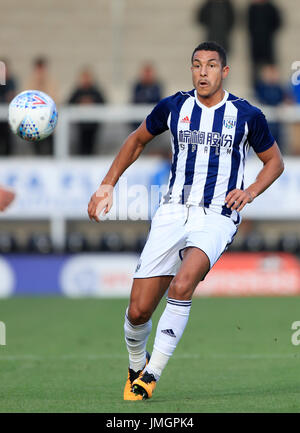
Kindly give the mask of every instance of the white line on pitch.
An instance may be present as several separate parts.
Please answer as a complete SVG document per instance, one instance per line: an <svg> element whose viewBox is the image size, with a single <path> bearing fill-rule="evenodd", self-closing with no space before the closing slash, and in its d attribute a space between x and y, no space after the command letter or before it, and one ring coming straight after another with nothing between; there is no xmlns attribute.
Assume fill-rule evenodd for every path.
<svg viewBox="0 0 300 433"><path fill-rule="evenodd" d="M70 354L58 355L60 356L24 354L26 355L0 355L0 361L45 361L49 360L62 361L74 360L91 361L95 361L105 359L127 359L129 355L115 354ZM300 355L291 353L281 354L211 354L190 354L186 353L188 354L174 355L174 359L197 359L201 360L212 359L273 359L299 358Z"/></svg>

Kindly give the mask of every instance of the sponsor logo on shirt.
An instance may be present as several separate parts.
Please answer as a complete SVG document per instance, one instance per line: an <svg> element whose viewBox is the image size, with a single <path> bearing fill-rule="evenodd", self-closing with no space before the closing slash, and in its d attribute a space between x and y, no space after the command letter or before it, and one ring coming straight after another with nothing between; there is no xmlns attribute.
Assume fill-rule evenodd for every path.
<svg viewBox="0 0 300 433"><path fill-rule="evenodd" d="M209 147L221 148L225 148L227 150L227 154L231 152L233 145L233 135L229 134L222 134L218 132L208 132L196 130L192 131L188 130L185 131L181 130L178 138L179 144L182 150L184 150L186 144L192 144L192 151L195 151L199 145L204 146L204 151L208 151Z"/></svg>

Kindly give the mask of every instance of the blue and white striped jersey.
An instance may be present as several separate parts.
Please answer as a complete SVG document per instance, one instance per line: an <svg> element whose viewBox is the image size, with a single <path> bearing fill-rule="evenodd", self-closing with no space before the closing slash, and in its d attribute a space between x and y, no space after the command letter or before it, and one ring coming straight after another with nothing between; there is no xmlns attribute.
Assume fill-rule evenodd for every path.
<svg viewBox="0 0 300 433"><path fill-rule="evenodd" d="M179 92L160 101L146 119L147 130L154 136L170 129L173 156L167 192L161 201L164 203L170 202L208 207L212 210L235 219L238 217L237 212L232 213L224 204L226 195L235 188L244 189L244 172L245 160L250 146L258 153L265 151L272 146L275 141L270 132L264 115L261 111L242 98L237 97L225 91L224 99L215 106L207 107L198 100L195 89L188 92Z"/></svg>

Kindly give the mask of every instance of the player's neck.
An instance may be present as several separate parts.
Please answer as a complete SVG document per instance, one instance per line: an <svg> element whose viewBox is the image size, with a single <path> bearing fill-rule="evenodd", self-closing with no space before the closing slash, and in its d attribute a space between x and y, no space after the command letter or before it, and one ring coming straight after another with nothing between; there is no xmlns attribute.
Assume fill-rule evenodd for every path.
<svg viewBox="0 0 300 433"><path fill-rule="evenodd" d="M220 89L220 90L215 93L211 96L207 97L201 97L196 91L197 98L201 104L202 104L209 108L214 106L220 103L223 99L225 95L225 92L223 88Z"/></svg>

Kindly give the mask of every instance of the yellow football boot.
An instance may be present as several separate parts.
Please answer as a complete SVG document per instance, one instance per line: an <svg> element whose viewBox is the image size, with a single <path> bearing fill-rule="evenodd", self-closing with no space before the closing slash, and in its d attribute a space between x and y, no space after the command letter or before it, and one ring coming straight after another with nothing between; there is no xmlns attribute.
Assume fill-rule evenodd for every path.
<svg viewBox="0 0 300 433"><path fill-rule="evenodd" d="M138 396L142 397L142 399L147 399L151 398L154 390L156 386L156 381L154 375L149 373L146 371L145 373L133 381L132 386L133 392Z"/></svg>
<svg viewBox="0 0 300 433"><path fill-rule="evenodd" d="M124 390L124 400L129 401L134 401L141 400L143 399L142 395L138 395L134 393L132 387L132 383L137 379L142 376L143 372L144 369L140 370L136 372L128 367L128 375ZM146 363L145 367L147 365L150 359L150 355L147 351L146 354Z"/></svg>

